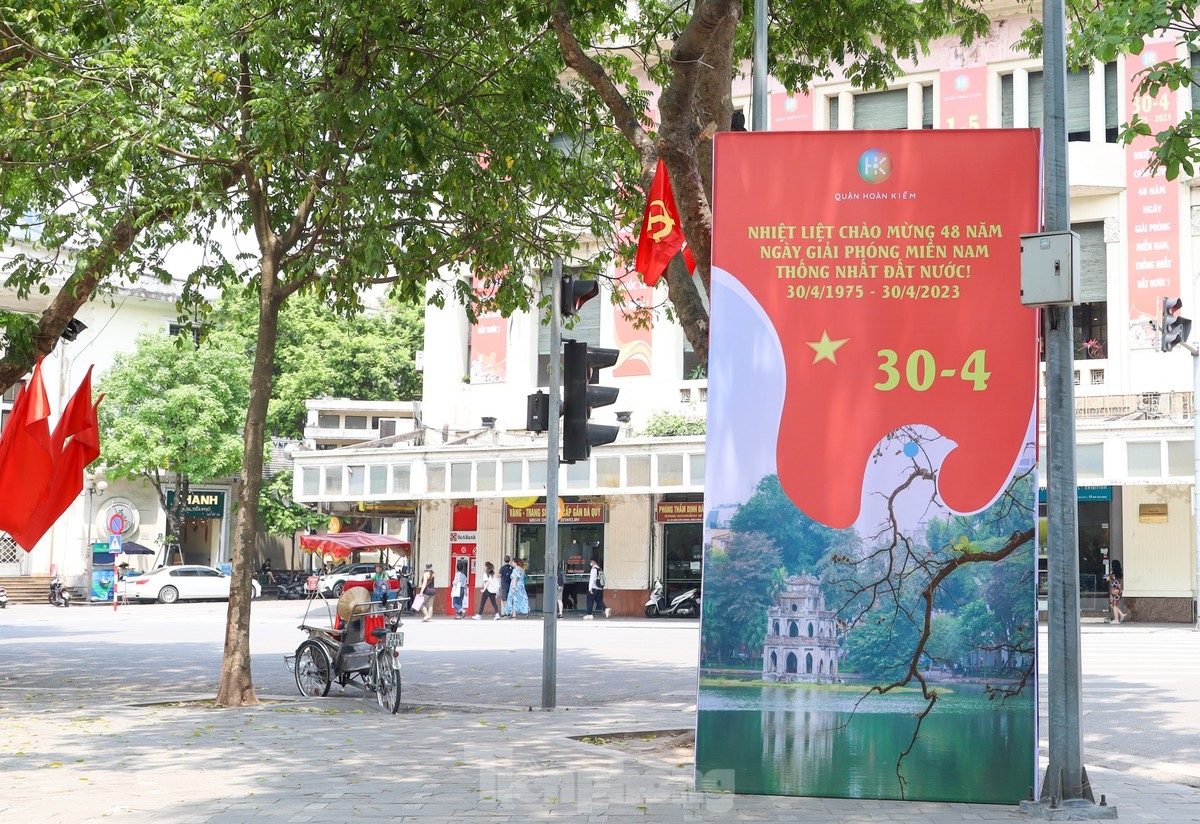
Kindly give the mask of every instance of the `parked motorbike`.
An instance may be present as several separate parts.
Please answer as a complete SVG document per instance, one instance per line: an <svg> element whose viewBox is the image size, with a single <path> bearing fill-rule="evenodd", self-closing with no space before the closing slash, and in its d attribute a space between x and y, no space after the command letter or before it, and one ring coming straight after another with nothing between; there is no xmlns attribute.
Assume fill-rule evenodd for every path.
<svg viewBox="0 0 1200 824"><path fill-rule="evenodd" d="M54 606L66 608L70 606L71 594L69 589L56 577L51 581L49 591L49 603Z"/></svg>
<svg viewBox="0 0 1200 824"><path fill-rule="evenodd" d="M5 587L0 587L0 609L3 609L7 607L8 599L7 593Z"/></svg>
<svg viewBox="0 0 1200 824"><path fill-rule="evenodd" d="M301 573L293 576L279 585L277 591L277 597L282 600L301 600L307 597L306 584L308 573Z"/></svg>
<svg viewBox="0 0 1200 824"><path fill-rule="evenodd" d="M698 616L700 611L699 592L698 588L692 588L672 597L665 589L662 580L656 580L651 595L645 606L645 616L651 618L660 616L693 618Z"/></svg>

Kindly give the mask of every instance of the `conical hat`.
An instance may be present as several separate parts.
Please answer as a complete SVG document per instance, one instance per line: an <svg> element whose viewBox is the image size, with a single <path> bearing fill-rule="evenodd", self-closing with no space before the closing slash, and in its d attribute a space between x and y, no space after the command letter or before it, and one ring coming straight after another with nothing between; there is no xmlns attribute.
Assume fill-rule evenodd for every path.
<svg viewBox="0 0 1200 824"><path fill-rule="evenodd" d="M346 621L350 620L354 607L360 604L364 604L370 602L370 595L366 588L360 587L353 587L355 588L345 589L339 599L337 605L337 614L342 621ZM360 609L360 616L364 611Z"/></svg>

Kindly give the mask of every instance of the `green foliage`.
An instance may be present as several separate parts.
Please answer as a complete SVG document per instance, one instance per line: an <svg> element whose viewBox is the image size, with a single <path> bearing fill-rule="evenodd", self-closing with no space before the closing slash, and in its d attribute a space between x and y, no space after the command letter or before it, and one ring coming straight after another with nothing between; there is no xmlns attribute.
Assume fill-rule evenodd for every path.
<svg viewBox="0 0 1200 824"><path fill-rule="evenodd" d="M106 394L98 413L101 430L101 461L110 478L145 478L161 490L176 473L192 482L207 482L237 474L241 467L243 444L240 432L248 400L248 363L236 349L221 346L220 339L194 347L190 339L149 333L139 336L132 352L118 354L111 369L99 377L97 390Z"/></svg>
<svg viewBox="0 0 1200 824"><path fill-rule="evenodd" d="M325 397L388 401L418 399L421 388L421 377L415 368L415 352L422 348L424 315L420 306L394 304L383 311L343 317L310 295L301 295L287 303L280 314L267 432L274 437L301 437L306 418L305 399ZM210 319L211 324L236 336L247 355L254 350L258 322L252 299L233 293L226 295Z"/></svg>
<svg viewBox="0 0 1200 824"><path fill-rule="evenodd" d="M701 435L706 433L706 420L703 416L669 412L657 412L649 418L643 430L643 434L652 437L669 437L689 435Z"/></svg>
<svg viewBox="0 0 1200 824"><path fill-rule="evenodd" d="M830 550L845 540L853 538L853 530L836 530L818 523L799 510L791 501L783 490L777 475L770 475L761 479L753 496L741 506L731 520L731 528L738 533L760 533L768 537L780 549L782 564L788 574L817 573Z"/></svg>
<svg viewBox="0 0 1200 824"><path fill-rule="evenodd" d="M702 623L703 660L710 665L717 661L731 661L738 653L760 658L767 625L766 610L776 599L783 588L779 550L767 536L759 533L733 534L725 550L711 549L705 563L705 578L702 605L705 614Z"/></svg>
<svg viewBox="0 0 1200 824"><path fill-rule="evenodd" d="M1191 65L1190 56L1200 50L1200 22L1191 5L1167 0L1117 0L1100 4L1071 4L1074 21L1071 31L1070 52L1072 62L1078 64L1094 59L1107 63L1121 54L1136 56L1143 54L1146 42L1165 32L1187 44L1187 57L1166 59L1146 66L1137 74L1138 86L1132 116L1121 128L1120 139L1127 146L1140 136L1154 136L1149 165L1149 171L1163 173L1170 181L1182 174L1193 176L1200 160L1200 115L1193 109L1184 114L1174 123L1175 98L1169 94L1156 101L1160 93L1192 87L1194 95L1200 92L1197 76ZM1166 115L1167 126L1156 129L1155 123L1160 115Z"/></svg>
<svg viewBox="0 0 1200 824"><path fill-rule="evenodd" d="M277 474L265 484L259 499L259 520L267 534L285 537L293 536L298 531L318 528L327 522L327 517L293 502L291 498L293 482L293 474L290 470Z"/></svg>

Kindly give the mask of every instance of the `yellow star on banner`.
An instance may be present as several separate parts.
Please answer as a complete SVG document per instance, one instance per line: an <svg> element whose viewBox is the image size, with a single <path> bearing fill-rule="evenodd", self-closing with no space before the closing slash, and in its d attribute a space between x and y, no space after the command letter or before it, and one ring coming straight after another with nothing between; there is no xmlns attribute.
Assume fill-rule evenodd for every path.
<svg viewBox="0 0 1200 824"><path fill-rule="evenodd" d="M836 351L850 339L831 340L828 335L827 331L823 331L821 340L816 342L806 342L814 350L815 354L812 364L815 364L822 360L828 360L836 365Z"/></svg>

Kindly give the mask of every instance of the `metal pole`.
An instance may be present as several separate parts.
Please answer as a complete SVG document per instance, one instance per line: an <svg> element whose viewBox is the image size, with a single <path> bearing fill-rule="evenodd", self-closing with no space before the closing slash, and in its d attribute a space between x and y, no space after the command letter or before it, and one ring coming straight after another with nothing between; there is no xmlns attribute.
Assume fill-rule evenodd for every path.
<svg viewBox="0 0 1200 824"><path fill-rule="evenodd" d="M1052 817L1065 806L1078 811L1081 818L1115 818L1115 807L1096 807L1083 765L1081 723L1081 666L1076 449L1074 414L1073 319L1071 305L1046 307L1043 314L1046 349L1047 437L1048 476L1047 489L1048 539L1048 764L1038 802L1025 802L1021 807L1037 817ZM1063 232L1070 231L1070 211L1065 93L1066 83L1065 14L1063 0L1046 0L1044 7L1044 36L1043 59L1044 83L1045 231Z"/></svg>
<svg viewBox="0 0 1200 824"><path fill-rule="evenodd" d="M767 131L767 92L768 44L767 0L755 0L754 11L754 32L752 78L752 131Z"/></svg>
<svg viewBox="0 0 1200 824"><path fill-rule="evenodd" d="M561 360L561 316L562 258L554 257L551 273L550 364L547 433L546 529L543 596L543 642L542 709L556 708L556 663L558 543L558 499Z"/></svg>
<svg viewBox="0 0 1200 824"><path fill-rule="evenodd" d="M1197 400L1200 396L1200 347L1188 346L1193 360L1193 400L1194 474L1192 508L1196 534L1195 538L1196 546L1196 610L1194 631L1200 631L1200 412L1197 408Z"/></svg>

